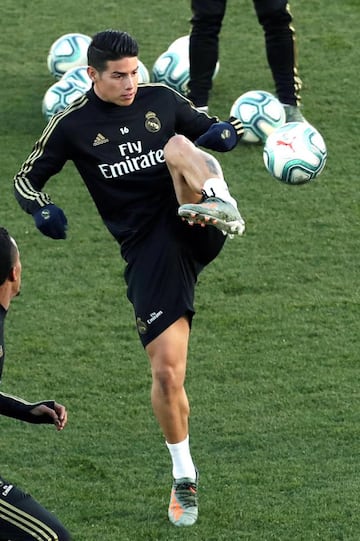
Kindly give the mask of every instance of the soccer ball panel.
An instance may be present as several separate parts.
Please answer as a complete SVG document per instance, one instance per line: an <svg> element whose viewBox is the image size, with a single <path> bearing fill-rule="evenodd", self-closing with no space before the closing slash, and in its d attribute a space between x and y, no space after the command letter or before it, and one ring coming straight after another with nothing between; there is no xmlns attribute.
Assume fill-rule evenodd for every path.
<svg viewBox="0 0 360 541"><path fill-rule="evenodd" d="M314 127L305 122L290 122L272 132L266 141L263 153L263 157L266 168L272 176L281 181L293 185L306 183L318 177L322 171L326 163L327 153L326 145L322 136Z"/></svg>
<svg viewBox="0 0 360 541"><path fill-rule="evenodd" d="M144 64L144 63L139 60L138 61L138 82L141 83L149 83L150 81L150 77L149 72L147 68Z"/></svg>
<svg viewBox="0 0 360 541"><path fill-rule="evenodd" d="M179 53L178 51L166 51L160 55L153 65L152 74L152 80L155 82L160 82L165 84L182 94L185 96L188 90L189 74L189 60L188 53L186 52Z"/></svg>
<svg viewBox="0 0 360 541"><path fill-rule="evenodd" d="M47 65L50 72L56 79L60 79L68 70L76 66L87 65L87 51L91 41L91 37L80 33L69 33L60 37L51 45L47 59Z"/></svg>
<svg viewBox="0 0 360 541"><path fill-rule="evenodd" d="M66 79L62 78L51 86L45 93L42 103L42 112L46 119L49 120L57 113L63 110L76 99L83 95L88 89L87 85L74 78L68 78Z"/></svg>
<svg viewBox="0 0 360 541"><path fill-rule="evenodd" d="M176 39L168 48L165 52L161 54L155 62L152 69L152 82L161 82L174 89L183 95L187 96L188 90L188 85L190 77L189 43L190 35L186 35ZM214 70L213 79L215 78L219 71L220 65L218 61Z"/></svg>
<svg viewBox="0 0 360 541"><path fill-rule="evenodd" d="M87 72L87 65L80 65L82 66L78 66L68 69L62 77L62 80L71 79L75 79L76 82L79 82L87 87L87 89L90 89L92 85L92 82Z"/></svg>
<svg viewBox="0 0 360 541"><path fill-rule="evenodd" d="M190 37L189 35L185 35L178 38L171 43L168 48L168 51L181 52L190 50L189 49L189 45Z"/></svg>
<svg viewBox="0 0 360 541"><path fill-rule="evenodd" d="M286 119L284 107L276 97L268 92L260 90L253 90L240 95L233 104L230 111L230 116L240 119L244 127L244 134L242 138L242 142L254 143L265 142L267 138L274 129L284 124Z"/></svg>

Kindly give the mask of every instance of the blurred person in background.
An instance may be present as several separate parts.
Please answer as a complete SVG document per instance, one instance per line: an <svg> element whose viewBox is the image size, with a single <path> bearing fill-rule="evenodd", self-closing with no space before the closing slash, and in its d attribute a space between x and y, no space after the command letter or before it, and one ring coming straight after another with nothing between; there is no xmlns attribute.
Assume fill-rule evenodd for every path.
<svg viewBox="0 0 360 541"><path fill-rule="evenodd" d="M70 534L53 514L40 505L30 494L26 493L0 476L0 541L70 541ZM2 374L5 357L4 328L4 322L12 299L20 294L22 268L18 248L15 241L4 227L0 227L0 381ZM65 407L52 400L41 401L34 403L27 402L20 398L0 393L0 414L31 423L45 423L54 424L56 429L60 431L64 428L67 422L67 413ZM6 443L5 435L2 440Z"/></svg>
<svg viewBox="0 0 360 541"><path fill-rule="evenodd" d="M252 0L258 20L264 31L265 46L268 63L274 80L277 97L284 106L286 115L286 121L305 121L300 109L301 98L300 93L302 82L298 74L297 51L295 37L295 31L292 25L293 19L287 0ZM227 0L191 0L191 6L192 12L189 50L190 64L190 76L188 97L198 109L208 113L208 105L212 83L212 79L219 56L219 36L226 9Z"/></svg>

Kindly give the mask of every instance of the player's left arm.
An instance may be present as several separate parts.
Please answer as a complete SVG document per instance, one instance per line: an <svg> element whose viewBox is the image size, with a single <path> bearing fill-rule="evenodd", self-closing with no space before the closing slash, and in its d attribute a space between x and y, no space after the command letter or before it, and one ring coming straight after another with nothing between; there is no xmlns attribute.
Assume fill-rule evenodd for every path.
<svg viewBox="0 0 360 541"><path fill-rule="evenodd" d="M184 135L194 142L196 145L220 152L224 152L232 150L238 143L244 133L244 129L241 121L231 116L227 121L222 121L216 116L211 117L207 114L199 111L194 107L190 101L175 93L176 108L177 112L177 122L176 131Z"/></svg>
<svg viewBox="0 0 360 541"><path fill-rule="evenodd" d="M201 135L194 141L197 146L202 146L208 149L220 152L226 152L231 150L236 147L244 132L244 128L240 120L233 117L231 117L226 121L219 121L212 124L206 132Z"/></svg>

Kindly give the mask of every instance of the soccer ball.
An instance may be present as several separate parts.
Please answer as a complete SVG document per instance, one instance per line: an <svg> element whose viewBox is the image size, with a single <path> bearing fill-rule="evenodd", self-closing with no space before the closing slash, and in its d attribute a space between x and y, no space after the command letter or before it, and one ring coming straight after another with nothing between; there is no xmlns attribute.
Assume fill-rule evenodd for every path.
<svg viewBox="0 0 360 541"><path fill-rule="evenodd" d="M327 151L325 143L320 133L312 126L305 122L289 122L278 128L267 138L264 148L263 155L265 166L272 176L283 182L290 184L297 185L306 183L319 176L325 165L327 157Z"/></svg>
<svg viewBox="0 0 360 541"><path fill-rule="evenodd" d="M240 119L244 127L244 133L241 140L250 143L254 143L265 142L267 138L274 129L284 124L286 120L284 107L278 99L272 94L268 92L260 90L253 90L240 95L233 104L230 111L230 116Z"/></svg>
<svg viewBox="0 0 360 541"><path fill-rule="evenodd" d="M65 72L61 79L64 80L73 79L76 81L74 82L79 82L87 87L87 90L91 88L92 84L92 82L87 72L87 65L80 65L82 66L78 66L71 68Z"/></svg>
<svg viewBox="0 0 360 541"><path fill-rule="evenodd" d="M90 37L84 34L78 33L69 33L60 37L51 45L47 59L47 65L50 72L56 79L60 79L65 72L74 67L87 64L87 51L91 41Z"/></svg>
<svg viewBox="0 0 360 541"><path fill-rule="evenodd" d="M77 98L84 94L88 89L88 85L78 80L80 79L70 78L63 78L53 84L45 93L42 103L42 112L46 119L50 120L52 116L61 111L62 111Z"/></svg>
<svg viewBox="0 0 360 541"><path fill-rule="evenodd" d="M177 52L188 51L189 49L189 45L190 37L189 35L185 35L178 38L171 43L168 48L168 51L173 51Z"/></svg>
<svg viewBox="0 0 360 541"><path fill-rule="evenodd" d="M138 82L141 83L149 83L150 81L150 77L149 72L146 66L138 59Z"/></svg>
<svg viewBox="0 0 360 541"><path fill-rule="evenodd" d="M161 82L172 88L183 95L186 95L188 90L189 72L189 62L188 51L183 52L175 51L166 51L160 55L155 62L152 69L152 82Z"/></svg>
<svg viewBox="0 0 360 541"><path fill-rule="evenodd" d="M174 52L178 52L179 54L183 54L184 51L189 53L190 35L185 35L176 39L176 40L172 42L168 48L168 51ZM213 80L216 77L219 71L220 67L220 63L221 62L217 61L214 72L212 78ZM189 64L189 68L190 70L190 66Z"/></svg>
<svg viewBox="0 0 360 541"><path fill-rule="evenodd" d="M69 79L73 78L78 81L79 81L87 86L87 89L90 89L92 85L92 82L87 72L87 65L78 66L68 69L62 77L62 79ZM149 73L145 65L139 60L138 63L139 70L138 71L139 76L137 81L140 83L148 83L150 80Z"/></svg>
<svg viewBox="0 0 360 541"><path fill-rule="evenodd" d="M190 76L189 43L190 36L186 35L176 39L175 41L171 43L167 50L158 57L153 66L152 73L152 82L161 82L174 89L183 95L187 96ZM220 65L218 61L214 70L213 79L215 78L219 71Z"/></svg>

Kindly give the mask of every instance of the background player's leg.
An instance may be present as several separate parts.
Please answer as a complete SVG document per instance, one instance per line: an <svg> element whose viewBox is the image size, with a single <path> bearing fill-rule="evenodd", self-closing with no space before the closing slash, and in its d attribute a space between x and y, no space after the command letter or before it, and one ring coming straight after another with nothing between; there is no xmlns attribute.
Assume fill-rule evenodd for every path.
<svg viewBox="0 0 360 541"><path fill-rule="evenodd" d="M295 37L295 31L292 25L293 20L287 0L254 0L254 5L259 22L262 25L264 32L266 52L268 63L271 70L277 95L280 101L287 106L285 109L287 113L287 120L304 120L301 115L300 111L296 108L300 106L301 99L300 94L302 83L298 74L297 55L297 49ZM298 118L290 118L290 112L298 113Z"/></svg>
<svg viewBox="0 0 360 541"><path fill-rule="evenodd" d="M226 0L213 0L209 1L199 0L192 0L192 9L193 15L191 21L192 27L190 35L190 44L189 48L190 62L189 97L197 107L203 107L208 105L209 94L212 86L212 79L218 58L219 54L219 35L226 7Z"/></svg>

